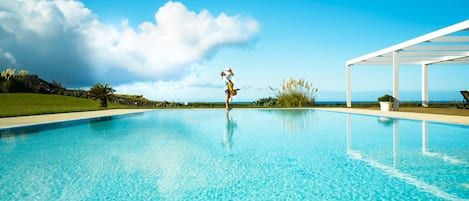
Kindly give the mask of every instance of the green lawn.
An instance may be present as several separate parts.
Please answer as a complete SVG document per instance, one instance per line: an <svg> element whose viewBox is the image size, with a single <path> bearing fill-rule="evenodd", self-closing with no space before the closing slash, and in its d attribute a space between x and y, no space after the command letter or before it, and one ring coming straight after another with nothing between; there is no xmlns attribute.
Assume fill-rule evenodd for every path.
<svg viewBox="0 0 469 201"><path fill-rule="evenodd" d="M29 115L45 114L71 112L100 110L104 109L99 107L99 101L95 100L58 95L52 95L28 93L0 93L0 117L24 116ZM457 109L452 105L437 105L432 108L423 108L413 105L403 104L399 111L423 113L469 116L469 110ZM172 106L162 107L159 109L184 108L223 108L225 104L219 103L192 103L187 106ZM130 106L112 103L109 103L108 109L121 109L144 108L157 108L149 106L144 107L140 106ZM355 108L378 110L375 103L371 104L354 105ZM235 108L263 108L262 106L246 105L234 105ZM346 107L343 105L324 105L318 107Z"/></svg>
<svg viewBox="0 0 469 201"><path fill-rule="evenodd" d="M52 95L28 93L0 93L0 117L20 116L40 114L60 113L69 112L99 110L104 109L99 107L99 101L95 100L65 96L57 95ZM109 104L109 109L122 108L129 108L128 106L117 104Z"/></svg>

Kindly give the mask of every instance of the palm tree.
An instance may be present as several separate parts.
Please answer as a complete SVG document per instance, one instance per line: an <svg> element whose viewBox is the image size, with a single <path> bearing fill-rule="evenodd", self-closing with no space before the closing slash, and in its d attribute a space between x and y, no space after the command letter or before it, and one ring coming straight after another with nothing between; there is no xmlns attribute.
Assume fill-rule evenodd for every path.
<svg viewBox="0 0 469 201"><path fill-rule="evenodd" d="M108 84L96 83L90 90L90 95L94 100L99 99L100 101L100 106L104 108L108 107L107 106L107 102L110 97L113 96L113 92L115 92L115 90Z"/></svg>

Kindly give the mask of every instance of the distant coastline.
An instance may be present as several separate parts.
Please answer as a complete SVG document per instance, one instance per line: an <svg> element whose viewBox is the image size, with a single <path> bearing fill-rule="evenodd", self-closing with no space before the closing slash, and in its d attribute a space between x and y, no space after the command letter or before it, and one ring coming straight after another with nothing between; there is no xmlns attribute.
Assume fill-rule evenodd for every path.
<svg viewBox="0 0 469 201"><path fill-rule="evenodd" d="M463 98L460 93L458 89L454 91L429 91L429 102L437 103L462 102ZM345 104L346 100L346 95L345 91L321 91L317 93L316 100L316 104ZM385 94L389 94L392 95L392 91L352 91L352 103L367 103L376 102L377 98ZM421 91L400 91L400 102L410 102L421 103ZM235 97L234 103L239 104L249 104L259 99L248 99L244 98L236 99ZM201 100L187 101L190 102L200 102L221 103L224 101L221 99L199 99Z"/></svg>
<svg viewBox="0 0 469 201"><path fill-rule="evenodd" d="M464 89L449 91L429 91L428 95L429 97L429 101L434 102L450 102L454 101L458 102L463 100L463 99L459 91ZM352 91L352 102L376 102L377 98L385 94L389 94L392 95L392 91ZM346 92L323 92L318 94L316 101L319 102L325 101L329 103L330 101L335 102L345 101ZM406 102L421 102L421 91L400 91L399 95L401 101Z"/></svg>
<svg viewBox="0 0 469 201"><path fill-rule="evenodd" d="M315 104L319 106L324 105L346 105L346 101L316 101ZM352 101L352 104L378 104L377 101ZM249 105L253 103L254 102L246 101L233 101L232 104L235 105ZM430 101L430 103L439 104L444 104L453 103L456 101ZM411 103L419 104L422 102L420 101L403 101L403 103ZM224 102L221 102L217 101L215 102L209 102L207 103L218 104L224 104ZM455 102L459 102L461 101L457 101Z"/></svg>

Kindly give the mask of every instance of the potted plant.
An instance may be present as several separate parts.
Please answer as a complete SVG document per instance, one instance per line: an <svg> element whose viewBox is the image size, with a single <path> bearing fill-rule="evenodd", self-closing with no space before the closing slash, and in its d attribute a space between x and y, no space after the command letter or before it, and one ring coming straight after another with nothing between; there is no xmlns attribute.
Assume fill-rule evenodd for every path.
<svg viewBox="0 0 469 201"><path fill-rule="evenodd" d="M381 111L390 111L391 105L394 100L394 97L388 94L385 94L385 95L378 98L378 100L380 104Z"/></svg>

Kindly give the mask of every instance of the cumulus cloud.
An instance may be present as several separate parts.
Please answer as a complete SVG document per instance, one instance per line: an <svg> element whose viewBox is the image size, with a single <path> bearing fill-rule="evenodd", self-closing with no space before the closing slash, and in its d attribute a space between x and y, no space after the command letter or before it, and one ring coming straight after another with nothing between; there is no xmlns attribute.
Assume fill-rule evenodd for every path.
<svg viewBox="0 0 469 201"><path fill-rule="evenodd" d="M200 80L192 74L183 78L183 79L171 81L139 82L124 84L114 87L118 92L124 94L141 94L150 99L155 100L180 101L186 100L193 101L198 101L217 100L221 98L220 94L224 95L221 89L223 86Z"/></svg>
<svg viewBox="0 0 469 201"><path fill-rule="evenodd" d="M67 86L86 86L98 81L114 84L123 84L135 81L149 81L157 83L162 80L186 80L190 78L191 69L193 65L205 60L222 47L233 45L241 45L249 43L260 30L259 24L255 20L248 17L236 16L229 16L223 13L213 16L207 9L197 13L189 10L181 3L170 1L158 9L154 16L154 22L144 22L135 28L129 25L127 20L123 20L121 26L117 27L100 21L94 13L79 1L41 1L37 0L21 1L10 1L2 0L0 7L0 67L12 65L39 75L47 79L62 82Z"/></svg>
<svg viewBox="0 0 469 201"><path fill-rule="evenodd" d="M4 56L0 58L0 63L1 67L14 67L21 68L48 78L52 78L58 81L63 81L75 83L82 83L92 78L91 66L85 58L86 52L83 45L83 34L79 31L94 21L95 19L91 12L80 3L71 1L70 2L62 1L53 2L45 1L2 1L0 4L0 46Z"/></svg>

